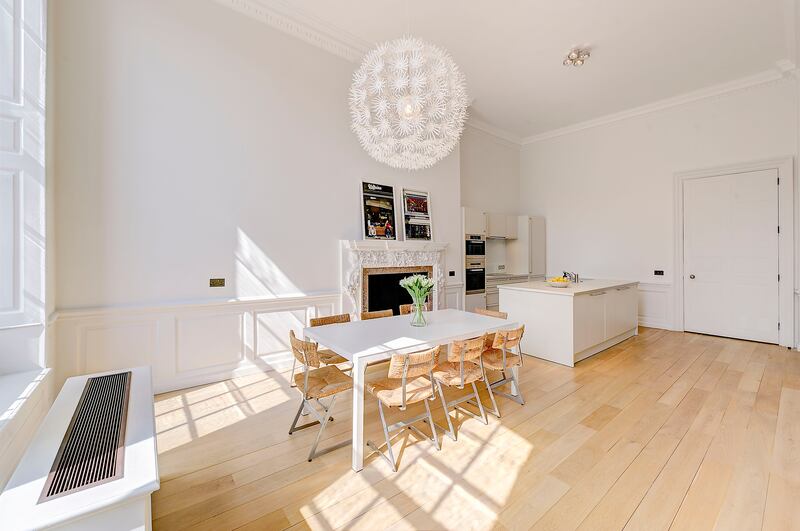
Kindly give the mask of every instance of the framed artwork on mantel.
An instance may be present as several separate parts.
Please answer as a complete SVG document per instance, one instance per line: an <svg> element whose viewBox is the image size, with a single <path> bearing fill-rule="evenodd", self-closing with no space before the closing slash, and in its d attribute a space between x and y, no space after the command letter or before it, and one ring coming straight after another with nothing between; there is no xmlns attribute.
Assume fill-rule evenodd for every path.
<svg viewBox="0 0 800 531"><path fill-rule="evenodd" d="M378 184L366 182L362 182L362 215L363 235L365 239L397 240L396 231L395 211L394 190L392 186Z"/></svg>
<svg viewBox="0 0 800 531"><path fill-rule="evenodd" d="M432 240L432 226L430 206L430 197L428 192L404 189L403 190L404 233L406 240Z"/></svg>

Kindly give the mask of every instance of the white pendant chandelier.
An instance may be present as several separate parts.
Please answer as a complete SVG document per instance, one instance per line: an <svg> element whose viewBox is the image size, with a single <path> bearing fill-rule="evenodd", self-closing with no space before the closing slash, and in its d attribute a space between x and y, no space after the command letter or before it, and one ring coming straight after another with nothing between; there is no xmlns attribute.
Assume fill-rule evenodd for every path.
<svg viewBox="0 0 800 531"><path fill-rule="evenodd" d="M445 50L412 37L404 37L380 45L368 53L354 75L349 97L353 131L357 134L362 146L373 158L394 168L417 169L430 167L451 152L459 140L467 114L468 101L464 75Z"/></svg>

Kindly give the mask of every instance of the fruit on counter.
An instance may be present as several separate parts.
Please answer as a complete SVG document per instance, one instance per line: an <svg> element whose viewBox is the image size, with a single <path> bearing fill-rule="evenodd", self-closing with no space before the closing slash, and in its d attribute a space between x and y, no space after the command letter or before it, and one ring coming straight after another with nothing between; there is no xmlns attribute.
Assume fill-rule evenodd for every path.
<svg viewBox="0 0 800 531"><path fill-rule="evenodd" d="M553 277L548 279L548 282L563 283L568 283L569 279L562 276L558 277Z"/></svg>

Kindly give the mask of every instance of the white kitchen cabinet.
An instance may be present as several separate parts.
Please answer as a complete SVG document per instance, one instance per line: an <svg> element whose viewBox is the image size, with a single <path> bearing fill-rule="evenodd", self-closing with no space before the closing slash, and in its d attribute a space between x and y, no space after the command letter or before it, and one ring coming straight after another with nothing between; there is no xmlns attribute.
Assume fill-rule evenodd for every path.
<svg viewBox="0 0 800 531"><path fill-rule="evenodd" d="M468 207L464 207L464 230L465 234L487 236L487 218L486 213L479 209Z"/></svg>
<svg viewBox="0 0 800 531"><path fill-rule="evenodd" d="M508 313L509 319L526 325L521 345L523 353L569 366L610 347L638 333L638 283L607 280L588 280L565 288L550 287L546 282L536 281L498 286L500 310Z"/></svg>
<svg viewBox="0 0 800 531"><path fill-rule="evenodd" d="M510 240L514 240L518 238L518 216L514 215L506 215L506 239Z"/></svg>
<svg viewBox="0 0 800 531"><path fill-rule="evenodd" d="M573 348L574 352L581 352L592 346L603 342L606 338L606 305L608 301L606 292L601 291L574 296L573 318L574 334L574 341Z"/></svg>
<svg viewBox="0 0 800 531"><path fill-rule="evenodd" d="M630 286L621 286L607 291L606 296L606 314L605 318L606 326L605 337L609 338L617 336L632 328L636 325L638 318L638 297L637 290Z"/></svg>
<svg viewBox="0 0 800 531"><path fill-rule="evenodd" d="M511 240L518 238L518 216L499 213L488 213L487 218L488 232L487 237Z"/></svg>
<svg viewBox="0 0 800 531"><path fill-rule="evenodd" d="M487 215L488 227L488 238L506 238L507 222L507 215L499 213L490 213Z"/></svg>
<svg viewBox="0 0 800 531"><path fill-rule="evenodd" d="M528 274L534 277L546 275L546 260L545 217L538 217L520 216L516 218L517 232L517 239L506 241L506 260L507 270L513 274Z"/></svg>

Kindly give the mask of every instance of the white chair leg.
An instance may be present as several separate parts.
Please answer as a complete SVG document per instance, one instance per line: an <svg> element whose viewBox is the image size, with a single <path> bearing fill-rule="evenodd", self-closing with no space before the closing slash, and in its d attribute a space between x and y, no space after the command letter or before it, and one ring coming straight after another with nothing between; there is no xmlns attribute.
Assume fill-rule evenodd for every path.
<svg viewBox="0 0 800 531"><path fill-rule="evenodd" d="M320 429L318 433L314 443L309 454L308 461L311 462L315 455L316 449L322 437L324 431L328 422L332 418L328 415L333 406L335 402L337 394L332 396L330 404L323 411L323 415L322 420L320 423Z"/></svg>
<svg viewBox="0 0 800 531"><path fill-rule="evenodd" d="M444 415L445 415L449 429L444 433L454 441L456 441L456 436L449 413L448 407L444 395L441 382L437 382L437 389L442 403Z"/></svg>
<svg viewBox="0 0 800 531"><path fill-rule="evenodd" d="M423 400L427 414L428 420L431 429L433 441L435 446L437 450L441 449L439 442L437 433L434 425L432 416L429 404L428 405L428 400Z"/></svg>
<svg viewBox="0 0 800 531"><path fill-rule="evenodd" d="M484 368L484 381L492 404L493 410L489 410L489 413L491 413L499 419L501 415L494 394L491 383L489 379L487 371Z"/></svg>
<svg viewBox="0 0 800 531"><path fill-rule="evenodd" d="M484 407L478 393L477 387L475 382L472 382L472 386L475 398L480 412L481 418L484 424L488 425L488 418L485 411Z"/></svg>
<svg viewBox="0 0 800 531"><path fill-rule="evenodd" d="M387 454L380 450L376 444L371 441L367 441L366 445L382 457L387 460L392 468L393 472L397 471L396 463L391 445L391 441L383 410L382 404L380 400L377 400L379 414L387 447Z"/></svg>
<svg viewBox="0 0 800 531"><path fill-rule="evenodd" d="M295 429L296 426L300 416L304 409L305 404L305 400L302 400L299 408L295 416L292 424L289 430L289 435L291 435Z"/></svg>

